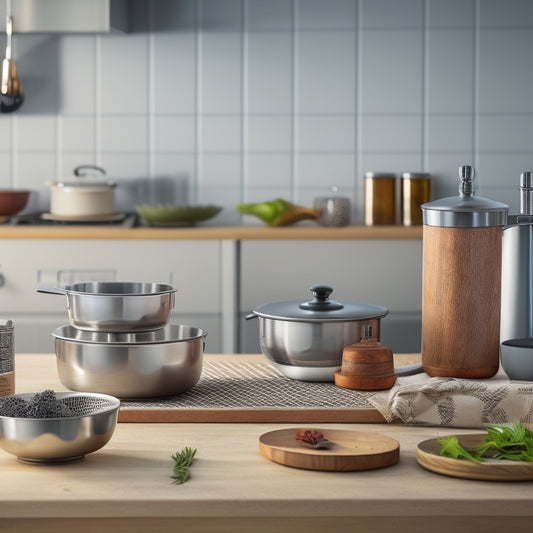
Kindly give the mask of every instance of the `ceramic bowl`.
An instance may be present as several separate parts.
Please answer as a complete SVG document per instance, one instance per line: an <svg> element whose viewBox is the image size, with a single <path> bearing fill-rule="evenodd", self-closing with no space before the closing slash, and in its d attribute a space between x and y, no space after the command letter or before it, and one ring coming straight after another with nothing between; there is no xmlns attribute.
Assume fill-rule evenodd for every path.
<svg viewBox="0 0 533 533"><path fill-rule="evenodd" d="M533 381L533 338L523 338L521 339L513 339L505 341L500 344L500 350L501 364L508 377L513 380L526 381Z"/></svg>
<svg viewBox="0 0 533 533"><path fill-rule="evenodd" d="M182 205L146 205L135 206L137 211L150 225L159 226L191 226L198 222L207 220L217 215L223 208L213 205L200 205L196 206Z"/></svg>

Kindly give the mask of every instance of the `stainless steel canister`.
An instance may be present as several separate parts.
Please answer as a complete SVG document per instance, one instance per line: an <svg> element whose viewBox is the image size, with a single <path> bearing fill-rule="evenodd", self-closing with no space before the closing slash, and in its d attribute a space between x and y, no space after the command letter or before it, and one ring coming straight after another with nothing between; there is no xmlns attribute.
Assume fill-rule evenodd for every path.
<svg viewBox="0 0 533 533"><path fill-rule="evenodd" d="M391 225L396 223L396 174L367 172L365 175L365 225L369 226L376 225Z"/></svg>
<svg viewBox="0 0 533 533"><path fill-rule="evenodd" d="M15 379L14 356L14 328L11 320L0 319L0 396L7 396L15 393Z"/></svg>
<svg viewBox="0 0 533 533"><path fill-rule="evenodd" d="M403 172L401 180L401 216L403 225L408 226L417 225L421 225L423 221L421 205L431 200L431 177L429 173L421 173Z"/></svg>
<svg viewBox="0 0 533 533"><path fill-rule="evenodd" d="M502 342L514 339L523 339L533 337L533 172L523 172L520 177L520 213L515 215L509 215L503 231L502 256L502 289L500 338Z"/></svg>

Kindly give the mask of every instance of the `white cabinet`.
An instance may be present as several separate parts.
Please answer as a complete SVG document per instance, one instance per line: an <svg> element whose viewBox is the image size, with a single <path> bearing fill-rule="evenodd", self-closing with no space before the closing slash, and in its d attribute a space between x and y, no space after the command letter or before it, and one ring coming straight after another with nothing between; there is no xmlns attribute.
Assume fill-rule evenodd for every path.
<svg viewBox="0 0 533 533"><path fill-rule="evenodd" d="M89 270L92 276L114 270L117 281L147 281L173 284L177 289L175 307L172 314L172 322L197 326L207 330L206 351L219 353L222 349L222 279L222 242L217 240L187 241L161 240L71 240L32 239L10 240L0 240L0 272L3 278L3 284L0 288L0 315L13 319L15 327L15 349L19 352L45 352L54 351L50 333L57 327L68 322L65 296L36 293L39 280L51 281L60 273L81 281Z"/></svg>
<svg viewBox="0 0 533 533"><path fill-rule="evenodd" d="M267 241L249 240L241 242L241 283L240 287L242 320L247 313L260 304L272 301L312 298L308 288L315 284L325 284L333 287L332 299L373 303L386 307L390 314L382 320L382 342L390 346L396 352L417 352L420 348L422 274L422 243L421 239L385 240L281 240ZM241 326L241 349L246 352L259 352L257 320L249 320Z"/></svg>

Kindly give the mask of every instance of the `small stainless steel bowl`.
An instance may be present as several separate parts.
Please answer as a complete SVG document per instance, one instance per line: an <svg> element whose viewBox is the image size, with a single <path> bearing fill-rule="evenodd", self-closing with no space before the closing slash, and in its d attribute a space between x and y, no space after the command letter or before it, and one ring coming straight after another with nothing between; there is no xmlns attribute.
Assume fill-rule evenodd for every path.
<svg viewBox="0 0 533 533"><path fill-rule="evenodd" d="M69 325L59 327L54 332L57 368L60 381L69 389L81 391L91 391L114 395L120 398L136 398L159 397L176 395L191 389L198 381L202 373L204 344L207 333L203 329L182 325L172 324L155 331L139 333L98 333L79 330Z"/></svg>
<svg viewBox="0 0 533 533"><path fill-rule="evenodd" d="M58 392L55 397L66 404L76 416L57 418L28 418L0 416L0 447L23 462L36 463L59 463L80 460L87 454L102 448L110 439L116 427L120 402L117 398L108 395L91 393ZM29 401L35 393L12 395Z"/></svg>
<svg viewBox="0 0 533 533"><path fill-rule="evenodd" d="M512 339L504 341L500 345L500 355L502 368L511 380L526 381L533 381L533 338L525 338L521 339Z"/></svg>
<svg viewBox="0 0 533 533"><path fill-rule="evenodd" d="M169 321L171 312L174 307L176 289L172 286L167 284L140 282L88 282L84 283L76 283L65 288L39 288L38 292L66 295L69 320L72 325L79 329L98 332L136 332L151 331L164 327Z"/></svg>

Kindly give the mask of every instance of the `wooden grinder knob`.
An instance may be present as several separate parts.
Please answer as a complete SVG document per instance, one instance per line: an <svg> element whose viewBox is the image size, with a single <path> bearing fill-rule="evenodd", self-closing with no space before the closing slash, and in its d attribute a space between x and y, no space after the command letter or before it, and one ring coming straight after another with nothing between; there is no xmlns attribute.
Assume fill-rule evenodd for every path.
<svg viewBox="0 0 533 533"><path fill-rule="evenodd" d="M334 376L336 385L346 388L362 390L380 390L392 388L397 378L394 367L394 362L392 350L378 342L376 338L372 337L371 326L365 326L365 335L360 341L344 348L342 361L341 370L336 372Z"/></svg>

